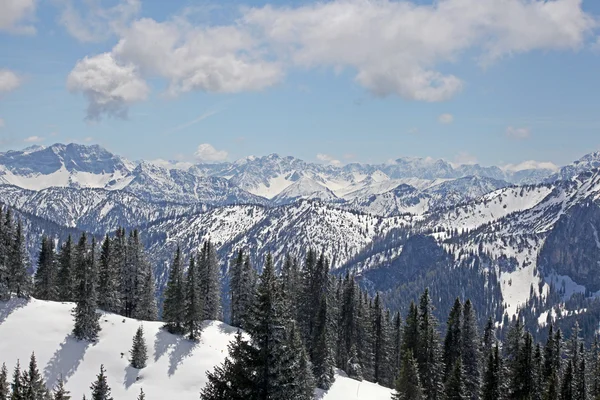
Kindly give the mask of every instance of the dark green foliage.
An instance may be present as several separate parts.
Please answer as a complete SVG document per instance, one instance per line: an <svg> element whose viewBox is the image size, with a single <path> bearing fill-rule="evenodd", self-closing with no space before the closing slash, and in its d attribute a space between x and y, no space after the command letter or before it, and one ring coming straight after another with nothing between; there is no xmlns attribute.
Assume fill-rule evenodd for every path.
<svg viewBox="0 0 600 400"><path fill-rule="evenodd" d="M14 369L12 382L11 387L11 395L10 400L25 400L25 388L23 376L21 372L19 359Z"/></svg>
<svg viewBox="0 0 600 400"><path fill-rule="evenodd" d="M202 297L200 291L199 273L193 257L191 256L186 279L185 302L185 326L189 336L190 340L194 340L198 339L200 332L200 326L203 315Z"/></svg>
<svg viewBox="0 0 600 400"><path fill-rule="evenodd" d="M164 293L163 314L163 321L165 321L167 330L172 333L179 333L183 332L183 326L185 319L185 297L183 269L183 260L182 262L180 247L178 246L169 272L169 276L166 289Z"/></svg>
<svg viewBox="0 0 600 400"><path fill-rule="evenodd" d="M465 400L469 398L468 393L465 387L465 372L462 366L462 362L459 357L455 362L455 364L448 377L447 378L445 386L445 395L446 400Z"/></svg>
<svg viewBox="0 0 600 400"><path fill-rule="evenodd" d="M57 274L53 241L44 235L41 240L41 245L37 265L37 269L34 278L34 296L39 299L46 300L58 300Z"/></svg>
<svg viewBox="0 0 600 400"><path fill-rule="evenodd" d="M146 399L145 394L142 388L140 388L140 394L138 396L137 400L144 400Z"/></svg>
<svg viewBox="0 0 600 400"><path fill-rule="evenodd" d="M461 358L463 350L462 342L463 336L462 332L463 326L463 307L459 298L457 298L450 312L447 322L447 331L444 342L444 361L445 365L444 376L446 381L447 381L457 361Z"/></svg>
<svg viewBox="0 0 600 400"><path fill-rule="evenodd" d="M100 367L100 372L97 376L96 380L90 387L92 394L91 400L114 400L111 396L111 390L108 384L106 375L105 374L105 370L103 364Z"/></svg>
<svg viewBox="0 0 600 400"><path fill-rule="evenodd" d="M328 330L328 307L327 298L324 294L321 299L321 304L317 320L314 343L313 362L313 372L317 387L326 390L330 388L334 380L334 363L330 345L328 339L329 335Z"/></svg>
<svg viewBox="0 0 600 400"><path fill-rule="evenodd" d="M118 263L116 261L112 243L108 235L106 235L101 247L99 263L98 296L99 299L98 304L99 308L109 312L118 313L121 308L121 303L119 283L121 277Z"/></svg>
<svg viewBox="0 0 600 400"><path fill-rule="evenodd" d="M66 241L62 245L58 254L58 296L60 301L74 301L74 291L75 287L74 278L74 273L73 244L71 235L69 235Z"/></svg>
<svg viewBox="0 0 600 400"><path fill-rule="evenodd" d="M147 357L148 359L146 342L145 341L143 327L140 325L135 334L133 340L132 347L130 351L130 358L131 366L137 369L142 369L146 367Z"/></svg>
<svg viewBox="0 0 600 400"><path fill-rule="evenodd" d="M97 294L96 290L97 272L96 254L95 247L95 239L93 239L91 247L88 249L86 234L82 234L77 249L77 255L76 259L79 264L76 264L78 288L76 294L77 302L73 313L75 322L73 333L78 340L96 341L100 330L99 320L100 316L97 311Z"/></svg>
<svg viewBox="0 0 600 400"><path fill-rule="evenodd" d="M497 344L490 353L488 357L483 378L481 396L482 400L498 400L502 399L502 363L500 352Z"/></svg>
<svg viewBox="0 0 600 400"><path fill-rule="evenodd" d="M6 400L9 398L10 392L10 386L8 380L8 371L5 363L3 363L2 367L0 370L0 400Z"/></svg>
<svg viewBox="0 0 600 400"><path fill-rule="evenodd" d="M394 396L394 400L425 400L426 398L425 394L420 382L417 363L410 349L404 353L404 354L399 376L396 385L396 390Z"/></svg>
<svg viewBox="0 0 600 400"><path fill-rule="evenodd" d="M70 392L66 390L62 376L61 376L54 390L54 400L69 400L71 399Z"/></svg>
<svg viewBox="0 0 600 400"><path fill-rule="evenodd" d="M43 379L38 369L35 355L32 353L30 360L28 371L24 372L22 376L23 388L23 400L44 400L48 397L48 392Z"/></svg>
<svg viewBox="0 0 600 400"><path fill-rule="evenodd" d="M14 235L7 247L7 258L8 272L7 276L8 280L8 290L13 293L15 293L17 297L21 297L25 298L29 296L32 284L31 279L27 271L27 257L25 249L23 230L21 221L18 221ZM7 215L7 219L11 216Z"/></svg>

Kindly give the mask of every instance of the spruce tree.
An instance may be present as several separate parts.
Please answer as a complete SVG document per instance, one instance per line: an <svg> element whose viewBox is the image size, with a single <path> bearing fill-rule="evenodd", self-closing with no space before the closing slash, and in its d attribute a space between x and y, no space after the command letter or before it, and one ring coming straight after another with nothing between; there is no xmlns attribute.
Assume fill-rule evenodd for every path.
<svg viewBox="0 0 600 400"><path fill-rule="evenodd" d="M8 250L8 286L9 290L17 295L17 297L25 298L29 296L31 287L31 280L27 270L27 257L25 248L23 230L21 221L18 221L16 229Z"/></svg>
<svg viewBox="0 0 600 400"><path fill-rule="evenodd" d="M489 355L484 374L482 386L482 394L481 396L482 400L498 400L502 399L502 382L501 384L502 376L501 377L502 368L500 354L497 343Z"/></svg>
<svg viewBox="0 0 600 400"><path fill-rule="evenodd" d="M197 340L200 333L200 325L202 320L203 312L202 298L200 294L200 286L198 272L194 259L194 257L191 257L189 267L187 272L185 296L185 325L188 332L190 340Z"/></svg>
<svg viewBox="0 0 600 400"><path fill-rule="evenodd" d="M76 267L79 272L78 277L77 303L74 312L75 325L73 331L74 336L79 340L96 341L101 328L99 322L100 316L97 312L96 275L95 239L92 240L92 245L88 253L86 244L87 240L85 234L83 234L78 247L78 252L85 252L78 256L78 260L81 264Z"/></svg>
<svg viewBox="0 0 600 400"><path fill-rule="evenodd" d="M63 376L61 376L54 390L54 400L70 400L71 398L70 393L64 386L64 381L62 377Z"/></svg>
<svg viewBox="0 0 600 400"><path fill-rule="evenodd" d="M137 400L145 400L146 398L145 399L145 394L142 388L140 388L140 394L138 396Z"/></svg>
<svg viewBox="0 0 600 400"><path fill-rule="evenodd" d="M114 400L111 396L111 390L108 384L106 375L105 374L105 370L103 365L100 366L100 372L97 376L95 383L94 381L90 387L92 391L92 395L91 400Z"/></svg>
<svg viewBox="0 0 600 400"><path fill-rule="evenodd" d="M250 261L249 255L246 255L243 266L242 275L242 283L240 287L239 302L239 313L238 317L239 321L239 327L242 329L247 329L251 322L250 321L252 317L252 311L255 305L256 299L257 284L258 278L257 273Z"/></svg>
<svg viewBox="0 0 600 400"><path fill-rule="evenodd" d="M40 250L37 265L37 269L34 278L34 296L39 299L46 300L58 300L57 285L57 278L53 244L51 239L44 235L42 236Z"/></svg>
<svg viewBox="0 0 600 400"><path fill-rule="evenodd" d="M0 370L0 400L7 400L9 399L10 391L10 386L8 380L8 371L5 363L3 363L2 367Z"/></svg>
<svg viewBox="0 0 600 400"><path fill-rule="evenodd" d="M332 351L329 341L328 324L328 315L327 317L328 307L327 298L324 294L321 300L321 304L317 320L317 324L315 332L315 338L313 341L315 347L313 353L313 374L316 382L316 386L324 390L328 390L334 382L334 365Z"/></svg>
<svg viewBox="0 0 600 400"><path fill-rule="evenodd" d="M120 279L120 272L113 253L111 238L107 234L101 246L99 262L98 285L98 304L99 308L112 313L118 313L121 309L121 303L119 283Z"/></svg>
<svg viewBox="0 0 600 400"><path fill-rule="evenodd" d="M43 379L38 369L35 355L33 352L30 359L28 371L24 372L22 376L23 386L23 400L45 400L48 395L48 391L46 387Z"/></svg>
<svg viewBox="0 0 600 400"><path fill-rule="evenodd" d="M306 350L295 323L291 323L290 332L288 336L287 345L284 349L285 358L287 358L287 362L281 372L283 379L280 378L282 384L278 395L273 396L281 399L310 400L314 400L314 394L315 382L313 374Z"/></svg>
<svg viewBox="0 0 600 400"><path fill-rule="evenodd" d="M182 333L185 319L185 292L183 270L183 263L179 246L177 246L173 261L169 272L169 276L166 288L164 292L163 315L163 320L165 321L167 330L172 333Z"/></svg>
<svg viewBox="0 0 600 400"><path fill-rule="evenodd" d="M356 344L353 344L348 354L348 360L346 363L346 372L349 377L355 380L359 381L363 381L363 372L362 368L356 347Z"/></svg>
<svg viewBox="0 0 600 400"><path fill-rule="evenodd" d="M561 384L560 397L561 400L574 400L574 387L573 367L572 360L569 360L566 367Z"/></svg>
<svg viewBox="0 0 600 400"><path fill-rule="evenodd" d="M158 310L155 292L155 278L152 269L148 263L144 261L143 273L139 276L138 293L134 314L135 318L140 320L153 321L157 320L158 316Z"/></svg>
<svg viewBox="0 0 600 400"><path fill-rule="evenodd" d="M394 317L393 321L392 346L393 350L392 357L392 376L394 380L398 377L402 361L402 322L401 317L399 312L397 312Z"/></svg>
<svg viewBox="0 0 600 400"><path fill-rule="evenodd" d="M20 367L20 363L17 359L17 363L14 369L12 382L11 385L11 395L10 400L25 400L25 394L23 378Z"/></svg>
<svg viewBox="0 0 600 400"><path fill-rule="evenodd" d="M373 322L374 344L374 382L386 386L390 386L393 379L390 375L392 371L391 362L390 358L392 351L390 340L389 321L386 319L385 312L380 295L377 292L373 305Z"/></svg>
<svg viewBox="0 0 600 400"><path fill-rule="evenodd" d="M446 381L445 388L445 400L465 400L469 398L467 390L465 387L465 372L462 366L461 358L457 358L454 366L451 372Z"/></svg>
<svg viewBox="0 0 600 400"><path fill-rule="evenodd" d="M421 297L419 306L418 327L418 345L416 355L417 362L419 366L419 373L425 394L429 400L437 400L443 398L443 365L441 359L441 351L437 329L437 322L433 314L433 309L428 289L426 289Z"/></svg>
<svg viewBox="0 0 600 400"><path fill-rule="evenodd" d="M69 235L66 241L61 246L58 256L58 278L57 276L58 284L58 297L60 301L74 301L74 292L75 286L74 282L73 251L73 244L71 235Z"/></svg>
<svg viewBox="0 0 600 400"><path fill-rule="evenodd" d="M133 338L132 347L130 351L130 361L132 367L138 369L142 369L146 367L148 357L147 352L147 347L144 336L143 326L140 325L137 330Z"/></svg>
<svg viewBox="0 0 600 400"><path fill-rule="evenodd" d="M457 297L451 310L446 324L447 330L444 342L444 355L443 357L445 365L444 376L445 381L447 381L454 369L457 361L462 357L463 347L462 343L463 337L462 331L463 327L463 307L459 298Z"/></svg>
<svg viewBox="0 0 600 400"><path fill-rule="evenodd" d="M424 400L427 398L421 385L418 370L418 365L410 349L403 354L403 359L399 377L398 378L396 384L396 390L394 396L394 400Z"/></svg>
<svg viewBox="0 0 600 400"><path fill-rule="evenodd" d="M229 297L231 310L230 311L230 320L232 326L240 326L240 317L243 312L241 308L241 296L243 281L243 275L244 253L241 249L237 253L237 255L231 265L229 272Z"/></svg>
<svg viewBox="0 0 600 400"><path fill-rule="evenodd" d="M480 350L479 333L477 327L477 318L471 301L467 300L464 305L463 310L463 323L461 345L462 343L462 363L465 373L465 384L466 392L471 400L479 400L479 396L481 380L480 373L481 366L480 365L481 354Z"/></svg>
<svg viewBox="0 0 600 400"><path fill-rule="evenodd" d="M203 305L203 320L222 320L221 289L220 269L215 248L211 242L207 241L204 245L199 257L198 264L199 278L201 283L200 288L201 301Z"/></svg>

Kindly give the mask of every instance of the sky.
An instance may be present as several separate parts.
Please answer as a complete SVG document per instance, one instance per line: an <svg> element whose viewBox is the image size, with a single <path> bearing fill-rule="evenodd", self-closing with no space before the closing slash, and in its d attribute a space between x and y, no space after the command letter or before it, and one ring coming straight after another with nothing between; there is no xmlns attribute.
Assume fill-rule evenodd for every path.
<svg viewBox="0 0 600 400"><path fill-rule="evenodd" d="M442 158L455 163L477 163L517 169L529 166L563 165L600 148L600 2L593 0L355 0L199 1L171 0L0 0L0 150L19 149L33 144L48 145L57 142L97 143L129 159L153 159L214 162L275 153L336 165L354 162L380 163L404 156Z"/></svg>

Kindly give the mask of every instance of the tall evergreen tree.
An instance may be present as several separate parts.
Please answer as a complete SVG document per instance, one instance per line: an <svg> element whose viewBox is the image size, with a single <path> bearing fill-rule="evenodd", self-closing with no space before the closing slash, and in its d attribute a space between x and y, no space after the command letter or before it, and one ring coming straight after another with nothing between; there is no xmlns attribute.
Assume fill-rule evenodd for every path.
<svg viewBox="0 0 600 400"><path fill-rule="evenodd" d="M463 306L459 298L457 297L451 310L446 324L447 330L444 342L444 356L443 356L445 365L444 376L445 381L447 381L453 371L457 361L462 357L463 349L463 343L462 345L463 336L462 332L463 326Z"/></svg>
<svg viewBox="0 0 600 400"><path fill-rule="evenodd" d="M132 347L130 351L130 361L132 367L138 369L142 369L146 367L148 357L147 352L147 348L144 336L143 326L140 325L137 330L133 338Z"/></svg>
<svg viewBox="0 0 600 400"><path fill-rule="evenodd" d="M25 400L25 391L22 373L21 374L20 363L17 359L17 363L14 369L12 382L11 387L11 395L10 400Z"/></svg>
<svg viewBox="0 0 600 400"><path fill-rule="evenodd" d="M42 235L40 250L37 264L37 268L34 279L34 296L39 299L46 300L58 300L57 285L57 275L54 250L52 239Z"/></svg>
<svg viewBox="0 0 600 400"><path fill-rule="evenodd" d="M181 253L179 245L177 247L169 273L167 285L164 292L163 315L163 320L165 321L167 330L172 333L179 333L183 332L183 326L185 319L185 292L183 270Z"/></svg>
<svg viewBox="0 0 600 400"><path fill-rule="evenodd" d="M315 383L312 370L307 353L295 323L292 323L287 341L287 349L285 352L287 359L287 366L282 371L285 375L281 389L278 397L281 399L313 400Z"/></svg>
<svg viewBox="0 0 600 400"><path fill-rule="evenodd" d="M9 399L10 391L10 385L8 381L8 372L5 362L4 364L3 362L2 367L0 370L0 400L7 400Z"/></svg>
<svg viewBox="0 0 600 400"><path fill-rule="evenodd" d="M60 301L74 301L74 291L75 287L74 278L74 274L73 243L71 235L69 235L66 241L63 243L57 256L58 260L58 284L57 282L58 290L58 297Z"/></svg>
<svg viewBox="0 0 600 400"><path fill-rule="evenodd" d="M479 333L477 327L477 319L473 305L470 300L467 300L463 308L463 323L461 345L462 343L462 363L465 373L465 384L466 392L471 400L478 400L479 398L481 380L480 373L481 368L480 364L481 354L480 350Z"/></svg>
<svg viewBox="0 0 600 400"><path fill-rule="evenodd" d="M231 326L240 326L240 318L243 312L240 298L241 300L242 287L244 283L243 280L244 252L240 249L237 253L237 255L231 265L229 272L229 283L230 281L229 297L231 310L230 311Z"/></svg>
<svg viewBox="0 0 600 400"><path fill-rule="evenodd" d="M396 391L394 395L394 400L424 400L427 398L421 385L418 370L418 366L416 361L412 354L412 350L408 349L403 355L403 359L399 377L396 383Z"/></svg>
<svg viewBox="0 0 600 400"><path fill-rule="evenodd" d="M428 289L426 289L421 297L419 306L418 327L418 346L416 354L417 362L419 366L419 373L425 394L429 400L435 400L442 399L444 390L443 383L443 365L441 359L441 352L437 330L437 322L433 314L433 308Z"/></svg>
<svg viewBox="0 0 600 400"><path fill-rule="evenodd" d="M100 366L100 372L97 376L95 383L94 381L90 387L92 391L92 395L91 400L114 400L111 396L111 390L108 384L106 375L105 374L105 370L103 365Z"/></svg>
<svg viewBox="0 0 600 400"><path fill-rule="evenodd" d="M146 399L145 394L142 387L141 389L140 387L140 394L138 396L137 400L144 400Z"/></svg>
<svg viewBox="0 0 600 400"><path fill-rule="evenodd" d="M75 324L73 333L78 340L96 341L100 330L99 320L100 316L97 312L96 273L95 239L92 240L91 248L87 252L87 239L84 233L78 246L78 252L85 252L77 258L83 264L76 267L79 272L78 281L79 287L77 293L77 301L74 313Z"/></svg>
<svg viewBox="0 0 600 400"><path fill-rule="evenodd" d="M399 312L397 312L394 317L393 321L392 344L392 376L395 380L399 374L402 361L402 322L401 317Z"/></svg>
<svg viewBox="0 0 600 400"><path fill-rule="evenodd" d="M239 302L240 311L238 316L239 320L239 327L243 329L249 327L252 316L252 311L254 307L256 299L257 284L258 278L257 273L250 261L249 255L246 255L243 266L242 275L242 283L240 287Z"/></svg>
<svg viewBox="0 0 600 400"><path fill-rule="evenodd" d="M29 365L29 369L23 375L23 400L45 400L49 394L42 377L38 369L35 354L32 353Z"/></svg>
<svg viewBox="0 0 600 400"><path fill-rule="evenodd" d="M573 385L574 387L573 367L572 360L568 360L564 375L562 380L560 394L560 400L574 400L574 390Z"/></svg>
<svg viewBox="0 0 600 400"><path fill-rule="evenodd" d="M385 315L385 312L380 295L377 292L373 306L374 355L374 382L379 383L385 386L391 386L393 378L390 375L392 368L390 357L393 350L390 341L390 332L388 322Z"/></svg>
<svg viewBox="0 0 600 400"><path fill-rule="evenodd" d="M502 384L501 382L502 378L501 373L502 369L500 351L497 343L490 354L489 354L484 374L482 386L482 394L481 396L482 400L498 400L502 399Z"/></svg>
<svg viewBox="0 0 600 400"><path fill-rule="evenodd" d="M317 387L326 390L330 388L334 380L334 364L332 350L329 343L328 324L328 307L327 298L324 294L321 300L321 304L317 320L317 324L315 332L315 338L313 341L315 348L313 352L313 372Z"/></svg>
<svg viewBox="0 0 600 400"><path fill-rule="evenodd" d="M21 221L17 221L17 225L13 239L8 250L8 286L9 290L17 295L17 297L28 297L31 289L31 280L27 270L27 257L25 248L23 230Z"/></svg>
<svg viewBox="0 0 600 400"><path fill-rule="evenodd" d="M198 339L200 332L200 325L202 321L203 313L203 308L202 299L200 292L200 284L198 274L198 270L193 257L191 257L187 273L185 296L185 323L187 331L188 331L190 340L194 340Z"/></svg>
<svg viewBox="0 0 600 400"><path fill-rule="evenodd" d="M465 386L465 372L462 367L462 363L461 358L457 358L454 366L451 372L446 381L445 388L445 400L465 400L471 397L467 394L467 390Z"/></svg>
<svg viewBox="0 0 600 400"><path fill-rule="evenodd" d="M116 262L112 247L112 241L107 234L102 244L99 260L98 287L98 306L103 310L114 313L118 313L121 309L121 300L119 284L120 280L120 272L118 263Z"/></svg>
<svg viewBox="0 0 600 400"><path fill-rule="evenodd" d="M203 306L203 319L208 320L222 320L221 289L220 269L215 248L211 242L205 242L202 250L199 255L198 264L199 278L201 283L200 290L201 299Z"/></svg>
<svg viewBox="0 0 600 400"><path fill-rule="evenodd" d="M61 376L54 390L54 400L70 400L71 398L70 393L64 386L64 381L62 377L63 376Z"/></svg>

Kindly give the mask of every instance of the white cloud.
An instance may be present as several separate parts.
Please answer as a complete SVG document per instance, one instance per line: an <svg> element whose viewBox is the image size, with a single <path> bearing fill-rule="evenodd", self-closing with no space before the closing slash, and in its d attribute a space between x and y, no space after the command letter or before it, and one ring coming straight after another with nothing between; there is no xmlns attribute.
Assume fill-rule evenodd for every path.
<svg viewBox="0 0 600 400"><path fill-rule="evenodd" d="M31 143L36 143L43 142L45 139L43 137L37 136L31 136L24 139L24 142Z"/></svg>
<svg viewBox="0 0 600 400"><path fill-rule="evenodd" d="M150 162L158 166L168 169L177 169L186 170L193 166L194 164L190 162L180 161L173 161L161 159L155 159Z"/></svg>
<svg viewBox="0 0 600 400"><path fill-rule="evenodd" d="M451 124L454 120L454 118L452 114L444 113L446 114L442 114L438 117L438 121L443 124Z"/></svg>
<svg viewBox="0 0 600 400"><path fill-rule="evenodd" d="M141 0L119 0L116 5L109 7L102 7L102 0L89 0L82 2L79 0L57 0L62 8L59 21L73 37L82 42L96 42L105 40L112 35L117 34L125 29L128 24L139 12L141 8Z"/></svg>
<svg viewBox="0 0 600 400"><path fill-rule="evenodd" d="M139 77L137 69L134 65L125 63L118 63L110 53L106 53L93 57L84 59L79 61L69 75L67 81L67 88L72 92L81 92L88 98L87 120L98 120L105 116L111 116L121 118L126 118L129 104L147 99L149 92L149 88L144 80Z"/></svg>
<svg viewBox="0 0 600 400"><path fill-rule="evenodd" d="M207 162L213 162L224 161L228 156L228 152L223 150L218 150L214 148L211 144L205 143L199 145L195 153L195 157L200 161Z"/></svg>
<svg viewBox="0 0 600 400"><path fill-rule="evenodd" d="M36 4L35 0L2 0L0 3L0 31L4 30L12 33L21 34L35 34L36 30L33 26L22 22L29 22L32 18L35 11Z"/></svg>
<svg viewBox="0 0 600 400"><path fill-rule="evenodd" d="M477 163L477 157L465 151L458 153L454 158L454 162L450 162L453 167L460 165L473 165Z"/></svg>
<svg viewBox="0 0 600 400"><path fill-rule="evenodd" d="M0 118L0 129L4 128L5 126L5 122L3 118Z"/></svg>
<svg viewBox="0 0 600 400"><path fill-rule="evenodd" d="M316 156L319 161L320 161L328 163L330 165L335 166L339 166L342 164L341 161L332 156L327 154L320 153Z"/></svg>
<svg viewBox="0 0 600 400"><path fill-rule="evenodd" d="M0 92L6 92L11 91L19 87L22 82L21 78L17 74L10 70L6 69L0 69Z"/></svg>
<svg viewBox="0 0 600 400"><path fill-rule="evenodd" d="M524 170L535 169L545 169L553 171L558 171L559 167L555 164L551 162L541 162L532 160L528 160L517 164L508 164L502 167L502 169L515 172Z"/></svg>
<svg viewBox="0 0 600 400"><path fill-rule="evenodd" d="M513 139L521 140L529 138L531 135L531 130L528 128L517 128L510 126L506 129L505 135L510 138Z"/></svg>

